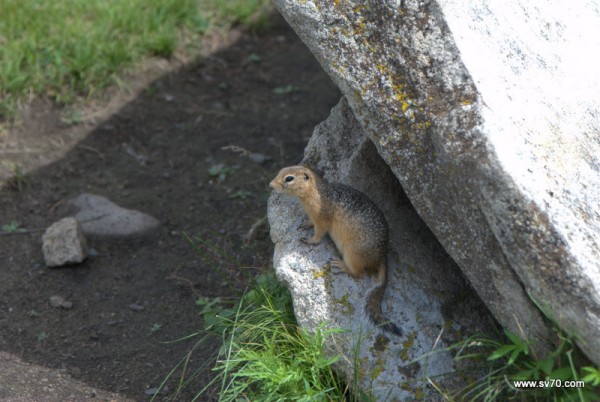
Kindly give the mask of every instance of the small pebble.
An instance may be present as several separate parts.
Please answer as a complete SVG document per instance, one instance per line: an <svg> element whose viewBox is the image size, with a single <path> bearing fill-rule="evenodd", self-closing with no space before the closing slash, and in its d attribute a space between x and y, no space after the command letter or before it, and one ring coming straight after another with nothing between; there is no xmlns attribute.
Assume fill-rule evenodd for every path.
<svg viewBox="0 0 600 402"><path fill-rule="evenodd" d="M266 162L271 160L272 158L266 155L259 153L251 153L248 157L254 162L258 164L262 164Z"/></svg>
<svg viewBox="0 0 600 402"><path fill-rule="evenodd" d="M146 390L145 393L147 395L152 396L158 393L159 390L158 387L154 387Z"/></svg>
<svg viewBox="0 0 600 402"><path fill-rule="evenodd" d="M73 305L74 304L70 301L65 300L62 296L56 295L50 297L49 301L51 306L57 308L71 309Z"/></svg>
<svg viewBox="0 0 600 402"><path fill-rule="evenodd" d="M143 311L144 309L144 307L136 303L133 303L128 306L131 310L136 311Z"/></svg>

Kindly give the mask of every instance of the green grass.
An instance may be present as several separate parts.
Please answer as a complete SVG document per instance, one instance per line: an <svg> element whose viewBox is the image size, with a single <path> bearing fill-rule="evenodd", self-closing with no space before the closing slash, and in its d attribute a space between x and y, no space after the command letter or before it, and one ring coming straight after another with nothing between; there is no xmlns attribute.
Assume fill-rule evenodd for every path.
<svg viewBox="0 0 600 402"><path fill-rule="evenodd" d="M12 222L5 224L0 227L0 231L6 233L16 233L23 230L18 222Z"/></svg>
<svg viewBox="0 0 600 402"><path fill-rule="evenodd" d="M27 185L27 179L23 172L22 168L17 164L12 164L12 174L11 178L7 181L8 187L20 193Z"/></svg>
<svg viewBox="0 0 600 402"><path fill-rule="evenodd" d="M213 25L240 23L259 26L266 17L266 0L69 0L0 0L0 119L15 117L18 102L27 102L36 97L46 97L60 103L70 103L78 96L88 96L116 82L124 68L151 56L170 57L182 43L182 38L187 38L189 43L199 44L199 36Z"/></svg>
<svg viewBox="0 0 600 402"><path fill-rule="evenodd" d="M202 305L205 329L223 338L223 345L218 354L217 362L213 370L216 375L210 384L197 393L195 400L204 400L216 390L220 401L340 401L351 400L347 387L333 372L332 367L339 357L327 357L324 352L324 341L340 331L321 328L311 335L298 327L295 320L289 292L276 280L274 273L258 276L254 289L246 292L233 308L222 308L220 299L200 299L197 304ZM198 373L186 377L184 368L180 382L180 388L172 397L175 401L181 388L192 386L194 378ZM181 366L186 367L187 359Z"/></svg>
<svg viewBox="0 0 600 402"><path fill-rule="evenodd" d="M472 336L443 350L454 352L456 360L462 362L461 366L472 367L474 373L479 373L479 377L470 380L468 386L453 392L444 391L432 381L432 383L447 401L481 401L485 402L502 401L574 401L579 402L600 401L600 370L592 365L576 348L574 337L564 332L544 309L555 333L555 348L547 356L537 356L531 349L532 341L523 339L510 331L505 331L501 340L479 335ZM518 381L535 381L538 387L527 387L519 386ZM462 373L468 376L469 368ZM480 375L483 369L485 373Z"/></svg>
<svg viewBox="0 0 600 402"><path fill-rule="evenodd" d="M268 16L271 5L270 0L209 0L212 5L212 9L216 11L217 17L222 20L247 26L254 30L260 31L265 29L267 25Z"/></svg>

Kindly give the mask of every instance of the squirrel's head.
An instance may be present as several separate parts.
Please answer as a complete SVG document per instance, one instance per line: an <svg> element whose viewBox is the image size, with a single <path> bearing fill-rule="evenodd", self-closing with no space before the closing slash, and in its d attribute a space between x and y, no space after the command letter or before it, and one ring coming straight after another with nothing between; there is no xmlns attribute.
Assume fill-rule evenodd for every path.
<svg viewBox="0 0 600 402"><path fill-rule="evenodd" d="M316 174L308 168L303 166L290 166L282 169L269 185L271 188L277 192L282 192L301 198L310 194L315 191Z"/></svg>

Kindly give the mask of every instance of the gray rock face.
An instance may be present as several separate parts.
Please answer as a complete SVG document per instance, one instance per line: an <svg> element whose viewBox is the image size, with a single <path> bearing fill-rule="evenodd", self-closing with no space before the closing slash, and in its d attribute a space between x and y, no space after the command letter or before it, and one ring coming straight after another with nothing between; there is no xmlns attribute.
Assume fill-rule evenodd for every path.
<svg viewBox="0 0 600 402"><path fill-rule="evenodd" d="M543 350L548 333L539 311L530 298L550 309L563 328L581 337L579 345L595 363L600 364L600 161L600 76L593 67L600 50L600 36L591 33L600 25L600 9L592 2L571 2L567 11L563 2L551 0L541 7L525 0L493 4L476 1L382 1L356 4L349 2L274 0L277 7L341 89L362 126L402 184L411 202L502 324L513 331L540 341L537 347Z"/></svg>
<svg viewBox="0 0 600 402"><path fill-rule="evenodd" d="M323 172L328 180L348 184L364 192L383 210L390 228L389 281L382 307L387 317L403 329L405 335L400 338L382 333L371 325L364 312L366 298L375 284L374 277L356 281L344 273L333 274L327 267L327 260L337 257L335 247L328 236L317 246L307 245L301 239L310 237L313 231L298 228L307 219L299 202L289 196L273 193L269 201L268 216L275 245L274 264L278 278L286 284L293 296L295 314L300 324L311 331L324 322L331 327L348 329L352 331L338 336L328 346L331 352L343 354L338 367L352 383L354 376L354 363L358 361L362 389L372 392L377 400L412 399L423 391L429 400L434 400L436 393L429 390L422 379L454 371L454 362L449 354L440 352L412 364L408 364L435 349L441 349L456 341L461 333L486 331L485 325L493 321L488 311L463 279L460 270L443 249L410 204L393 174L383 161L355 118L346 101L342 99L325 122L317 127L306 149L303 163ZM354 357L359 333L362 335L358 360ZM441 380L447 385L459 376L450 376Z"/></svg>
<svg viewBox="0 0 600 402"><path fill-rule="evenodd" d="M81 263L87 256L87 251L86 240L76 219L68 217L56 222L47 228L42 238L42 248L45 262L48 267L55 267L64 265Z"/></svg>
<svg viewBox="0 0 600 402"><path fill-rule="evenodd" d="M110 236L129 236L142 234L157 227L160 223L155 218L139 211L123 208L117 205L108 199L102 196L90 194L82 194L68 201L69 206L75 208L77 211L74 216L80 224L85 235Z"/></svg>

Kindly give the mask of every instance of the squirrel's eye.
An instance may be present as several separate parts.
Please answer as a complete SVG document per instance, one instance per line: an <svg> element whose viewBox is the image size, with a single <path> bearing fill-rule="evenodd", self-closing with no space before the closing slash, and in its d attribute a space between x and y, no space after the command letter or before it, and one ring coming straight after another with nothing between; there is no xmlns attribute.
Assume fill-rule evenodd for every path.
<svg viewBox="0 0 600 402"><path fill-rule="evenodd" d="M294 180L294 176L290 176L292 175L285 177L285 182L290 182Z"/></svg>

